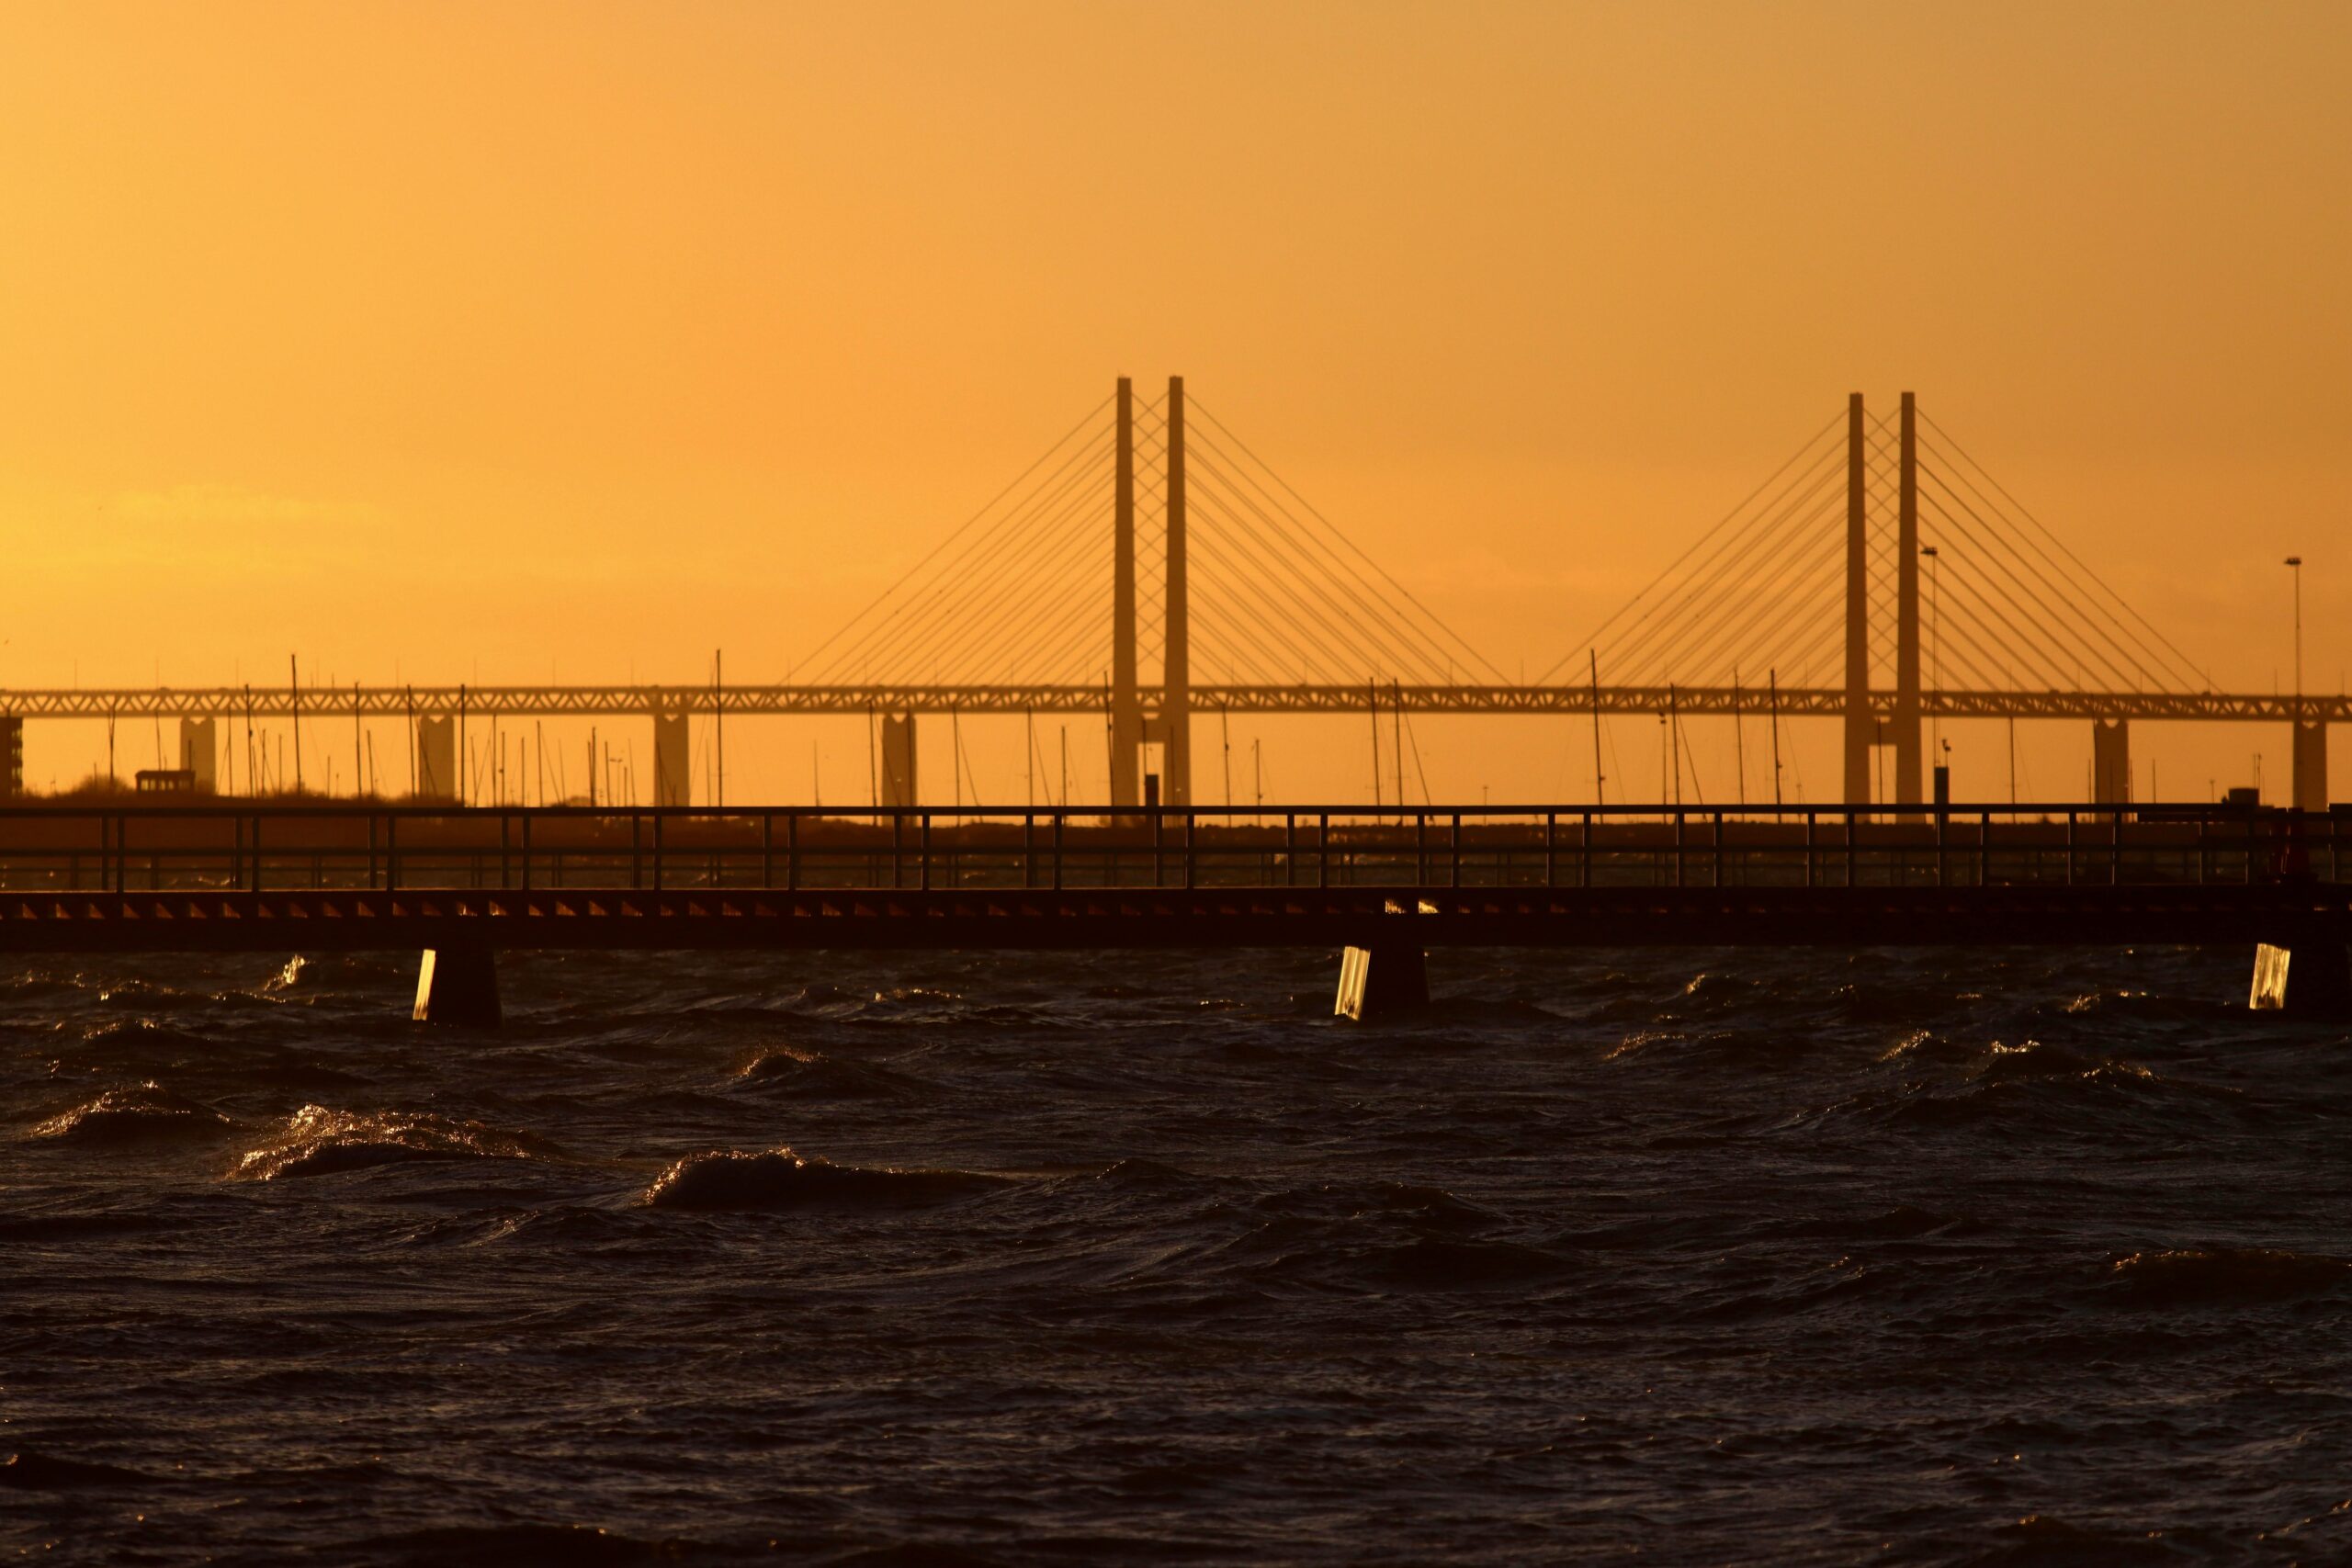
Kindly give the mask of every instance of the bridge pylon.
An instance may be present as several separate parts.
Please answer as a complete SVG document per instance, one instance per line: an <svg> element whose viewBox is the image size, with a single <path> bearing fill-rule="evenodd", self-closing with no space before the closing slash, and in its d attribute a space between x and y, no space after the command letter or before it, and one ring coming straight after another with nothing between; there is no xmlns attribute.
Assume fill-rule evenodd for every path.
<svg viewBox="0 0 2352 1568"><path fill-rule="evenodd" d="M1897 570L1896 687L1891 738L1895 750L1895 803L1915 806L1922 801L1921 692L1918 511L1915 394L1905 390L1900 399Z"/></svg>
<svg viewBox="0 0 2352 1568"><path fill-rule="evenodd" d="M1114 510L1114 627L1108 708L1110 805L1127 808L1140 804L1139 765L1144 736L1137 671L1135 513L1135 468L1132 379L1123 377L1116 383Z"/></svg>
<svg viewBox="0 0 2352 1568"><path fill-rule="evenodd" d="M1876 736L1876 719L1871 710L1868 583L1869 523L1866 412L1862 392L1849 394L1848 427L1848 497L1844 721L1844 800L1850 806L1871 805L1871 749Z"/></svg>

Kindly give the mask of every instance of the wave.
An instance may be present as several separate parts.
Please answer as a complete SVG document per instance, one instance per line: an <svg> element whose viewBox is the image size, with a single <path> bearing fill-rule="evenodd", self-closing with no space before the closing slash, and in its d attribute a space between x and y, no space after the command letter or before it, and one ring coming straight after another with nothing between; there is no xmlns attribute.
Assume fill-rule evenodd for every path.
<svg viewBox="0 0 2352 1568"><path fill-rule="evenodd" d="M165 1025L151 1018L108 1020L84 1031L82 1046L99 1052L125 1052L178 1051L214 1048L215 1043L201 1035Z"/></svg>
<svg viewBox="0 0 2352 1568"><path fill-rule="evenodd" d="M2225 1248L2210 1250L2184 1249L2135 1253L2112 1263L2109 1277L2113 1287L2133 1304L2151 1307L2184 1307L2276 1303L2352 1288L2352 1260L2300 1254L2285 1250Z"/></svg>
<svg viewBox="0 0 2352 1568"><path fill-rule="evenodd" d="M107 1089L93 1100L44 1121L33 1127L31 1136L84 1145L112 1146L147 1143L168 1143L216 1138L232 1130L233 1122L210 1107L174 1093L151 1081L131 1088Z"/></svg>
<svg viewBox="0 0 2352 1568"><path fill-rule="evenodd" d="M786 1146L766 1151L712 1151L678 1159L646 1190L641 1200L649 1206L700 1211L811 1207L884 1208L925 1206L1011 1184L1009 1178L950 1169L904 1169L837 1165L820 1156L803 1156Z"/></svg>
<svg viewBox="0 0 2352 1568"><path fill-rule="evenodd" d="M406 1161L428 1160L564 1158L562 1153L546 1141L480 1123L416 1111L353 1112L310 1104L292 1114L271 1141L244 1153L231 1174L237 1179L267 1180L325 1174Z"/></svg>
<svg viewBox="0 0 2352 1568"><path fill-rule="evenodd" d="M812 1098L893 1098L919 1092L922 1086L913 1078L886 1067L852 1061L788 1045L763 1051L737 1073L739 1078Z"/></svg>

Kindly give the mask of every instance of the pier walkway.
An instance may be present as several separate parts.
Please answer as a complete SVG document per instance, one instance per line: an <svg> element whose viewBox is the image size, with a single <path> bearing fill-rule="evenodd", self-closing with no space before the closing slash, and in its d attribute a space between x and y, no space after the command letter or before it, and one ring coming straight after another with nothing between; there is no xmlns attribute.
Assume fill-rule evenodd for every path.
<svg viewBox="0 0 2352 1568"><path fill-rule="evenodd" d="M498 949L793 949L1347 948L1356 1002L1391 973L1409 1002L1423 994L1422 954L1430 948L1496 946L2256 943L2256 1006L2337 1008L2352 998L2352 815L2200 805L1724 807L1234 808L892 808L851 816L804 809L503 807L215 802L0 807L0 951L11 953L423 949L431 953L419 1016L479 1010L433 1005L464 974L493 998Z"/></svg>

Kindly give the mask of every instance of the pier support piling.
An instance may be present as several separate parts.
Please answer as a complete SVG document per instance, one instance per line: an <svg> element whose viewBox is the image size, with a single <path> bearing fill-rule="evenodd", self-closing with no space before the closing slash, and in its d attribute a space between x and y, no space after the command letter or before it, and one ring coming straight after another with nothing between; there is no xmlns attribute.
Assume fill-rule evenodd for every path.
<svg viewBox="0 0 2352 1568"><path fill-rule="evenodd" d="M2282 933L2278 942L2265 942L2256 946L2249 1004L2253 1010L2279 1012L2293 1017L2332 1020L2352 1019L2352 946L2347 946L2347 931L2322 928Z"/></svg>
<svg viewBox="0 0 2352 1568"><path fill-rule="evenodd" d="M415 1021L478 1027L496 1027L503 1016L498 987L494 950L479 946L457 946L424 950L413 1013Z"/></svg>
<svg viewBox="0 0 2352 1568"><path fill-rule="evenodd" d="M1426 1009L1430 1002L1425 950L1416 943L1383 942L1368 947L1349 946L1344 949L1334 1014L1358 1021L1379 1021Z"/></svg>

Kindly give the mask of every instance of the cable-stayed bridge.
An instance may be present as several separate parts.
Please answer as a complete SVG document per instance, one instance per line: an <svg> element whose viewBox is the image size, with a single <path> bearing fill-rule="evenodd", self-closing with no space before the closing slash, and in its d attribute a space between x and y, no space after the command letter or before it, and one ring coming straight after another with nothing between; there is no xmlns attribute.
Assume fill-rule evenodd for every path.
<svg viewBox="0 0 2352 1568"><path fill-rule="evenodd" d="M237 756L217 728L262 720L401 720L413 728L406 780L413 794L469 799L468 721L577 716L652 721L654 803L683 806L691 797L690 717L861 714L876 726L879 805L919 805L917 715L1090 714L1103 721L1112 806L1192 805L1191 728L1203 715L1290 713L1744 716L1766 721L1837 717L1844 728L1844 801L1917 803L1928 794L1927 726L1945 716L2093 720L2095 799L2129 798L2131 722L2223 719L2290 725L2296 805L2326 802L2326 726L2352 720L2352 698L2217 692L2199 664L2149 624L1905 394L1891 418L1858 395L1639 593L1533 681L1515 682L1361 550L1178 379L1149 397L1125 380L983 507L776 683L150 688L0 691L12 750L27 719L179 719L184 763L206 789Z"/></svg>

